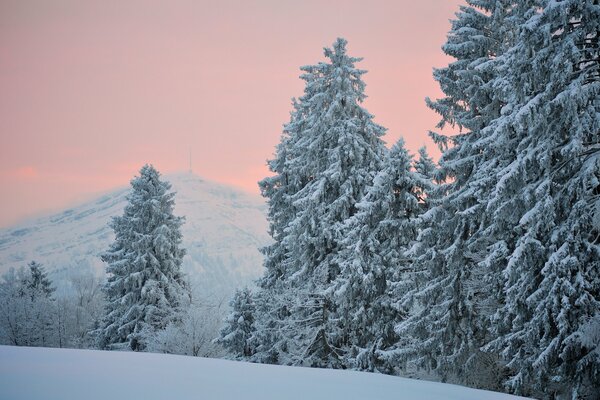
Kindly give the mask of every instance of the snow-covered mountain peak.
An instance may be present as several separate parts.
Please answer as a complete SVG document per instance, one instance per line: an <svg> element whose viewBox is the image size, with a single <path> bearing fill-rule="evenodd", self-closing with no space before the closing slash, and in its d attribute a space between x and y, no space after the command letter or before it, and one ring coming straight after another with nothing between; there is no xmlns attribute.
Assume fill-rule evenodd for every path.
<svg viewBox="0 0 600 400"><path fill-rule="evenodd" d="M190 172L163 175L176 193L175 215L187 217L183 227L184 245L188 252L183 266L195 284L221 292L227 292L233 287L248 283L262 273L262 256L258 249L268 243L267 222L265 217L266 205L259 195L247 193L229 186L205 180ZM107 248L114 236L108 225L111 217L122 214L130 186L126 186L109 192L90 201L54 214L31 219L18 225L0 230L0 274L12 267L19 267L33 260L40 261L55 278L59 279L81 269L91 269L101 274L105 267L97 255Z"/></svg>

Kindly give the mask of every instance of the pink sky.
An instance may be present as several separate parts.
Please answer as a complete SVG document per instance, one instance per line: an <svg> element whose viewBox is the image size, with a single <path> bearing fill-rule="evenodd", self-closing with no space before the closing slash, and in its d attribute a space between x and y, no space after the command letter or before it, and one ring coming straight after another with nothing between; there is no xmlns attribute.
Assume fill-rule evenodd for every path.
<svg viewBox="0 0 600 400"><path fill-rule="evenodd" d="M265 0L261 1L73 0L3 0L0 4L0 183L4 195L0 197L0 227L9 225L28 215L61 208L113 187L126 185L144 163L153 163L163 174L188 169L188 151L192 149L194 173L258 193L256 182L268 174L264 161L271 157L280 137L282 124L288 121L291 97L302 95L303 86L298 67L323 60L322 47L331 45L337 37L346 37L350 55L365 58L358 66L369 71L364 77L367 87L366 107L388 131L385 140L390 145L402 135L413 152L425 143L437 158L438 153L426 135L440 118L423 104L425 96L438 97L441 92L431 76L432 67L446 65L449 60L440 49L460 0L318 1Z"/></svg>

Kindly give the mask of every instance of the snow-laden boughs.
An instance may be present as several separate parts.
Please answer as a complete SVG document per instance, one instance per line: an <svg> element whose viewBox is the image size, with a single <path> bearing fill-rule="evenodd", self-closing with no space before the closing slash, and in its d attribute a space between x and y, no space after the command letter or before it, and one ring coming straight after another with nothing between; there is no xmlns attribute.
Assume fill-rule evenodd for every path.
<svg viewBox="0 0 600 400"><path fill-rule="evenodd" d="M293 171L289 163L295 148L295 144L299 137L296 121L302 120L302 111L297 102L293 100L294 109L291 113L290 123L285 125L281 138L281 142L277 145L274 159L268 161L269 170L275 175L264 178L258 183L263 197L267 199L268 206L269 233L273 239L273 243L261 249L265 257L265 273L258 283L263 289L272 289L281 283L284 278L286 267L285 259L287 253L284 242L286 235L286 229L297 213L291 197L300 190L301 185L307 178L299 178L298 171Z"/></svg>
<svg viewBox="0 0 600 400"><path fill-rule="evenodd" d="M338 39L332 48L324 50L329 62L303 67L302 79L306 82L304 95L295 102L291 120L285 127L281 143L278 147L276 157L269 165L276 175L261 182L262 193L269 201L269 216L274 244L266 249L266 273L260 283L264 291L257 298L270 303L263 317L272 321L259 321L263 326L271 326L272 348L279 349L280 357L275 357L287 363L327 366L341 366L337 347L342 339L334 330L335 302L333 298L333 283L340 270L338 255L342 245L345 220L356 213L356 203L360 201L380 166L385 148L380 138L386 130L373 122L373 117L360 105L365 98L362 76L365 72L356 68L355 63L360 60L346 55L346 40ZM276 300L287 298L290 293L297 293L295 306ZM291 325L303 331L292 338L285 332L293 332ZM285 296L276 296L283 290L287 292ZM272 354L265 358L274 359ZM265 305L256 304L259 309Z"/></svg>
<svg viewBox="0 0 600 400"><path fill-rule="evenodd" d="M182 261L185 251L181 246L182 238L180 229L184 218L173 216L174 200L174 193L170 191L171 185L167 182L161 181L159 172L150 165L145 165L140 171L140 175L131 181L132 188L123 215L112 219L111 226L115 233L115 239L109 250L102 254L102 260L107 263L108 280L103 289L107 299L107 311L101 329L98 330L100 348L128 348L134 350L143 350L145 346L145 337L153 334L175 320L179 319L182 308L188 306L190 297L189 289L181 269Z"/></svg>
<svg viewBox="0 0 600 400"><path fill-rule="evenodd" d="M599 61L600 3L592 0L566 0L562 1L539 1L521 13L523 20L516 45L504 55L505 77L511 89L501 122L495 128L494 148L509 146L515 149L514 157L499 173L500 178L493 189L486 211L490 217L501 223L496 230L496 247L506 261L504 269L504 302L494 321L494 329L499 338L488 347L499 350L508 362L511 374L506 386L513 392L543 397L590 399L600 394L600 343L597 336L587 333L598 329L600 310L600 245L597 222L598 210L595 206L600 190L600 90Z"/></svg>

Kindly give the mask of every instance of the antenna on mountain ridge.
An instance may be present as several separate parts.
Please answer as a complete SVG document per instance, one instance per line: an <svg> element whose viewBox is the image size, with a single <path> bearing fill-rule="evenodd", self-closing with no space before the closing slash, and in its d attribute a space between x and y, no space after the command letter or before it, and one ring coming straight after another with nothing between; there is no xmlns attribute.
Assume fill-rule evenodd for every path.
<svg viewBox="0 0 600 400"><path fill-rule="evenodd" d="M192 158L191 147L189 150L189 172L190 174L193 173L192 168Z"/></svg>

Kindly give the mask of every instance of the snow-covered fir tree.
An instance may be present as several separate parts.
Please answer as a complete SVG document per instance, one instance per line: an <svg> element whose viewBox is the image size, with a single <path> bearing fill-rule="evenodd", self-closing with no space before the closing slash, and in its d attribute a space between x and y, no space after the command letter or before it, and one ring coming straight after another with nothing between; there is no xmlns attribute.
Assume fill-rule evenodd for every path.
<svg viewBox="0 0 600 400"><path fill-rule="evenodd" d="M417 238L416 218L423 210L418 197L419 192L430 188L425 178L412 169L412 160L401 139L389 151L380 170L369 187L365 196L356 206L358 212L347 221L346 250L341 253L341 271L336 281L336 297L338 318L343 322L346 352L346 365L361 369L391 373L395 370L393 351L400 339L394 331L394 324L402 318L403 310L397 303L398 293L407 284L406 276L412 265L404 256L404 252L411 242Z"/></svg>
<svg viewBox="0 0 600 400"><path fill-rule="evenodd" d="M252 294L248 288L236 291L230 303L231 312L227 317L225 321L225 325L221 331L220 336L217 341L229 351L229 353L238 358L250 357L254 352L253 346L251 342L252 335L255 331L254 321L255 319L255 306L252 298Z"/></svg>
<svg viewBox="0 0 600 400"><path fill-rule="evenodd" d="M43 266L35 261L33 261L28 264L29 271L28 275L23 283L23 288L31 298L42 297L51 298L56 289L52 285Z"/></svg>
<svg viewBox="0 0 600 400"><path fill-rule="evenodd" d="M107 263L108 280L103 289L107 299L107 310L99 333L99 347L109 349L126 348L136 351L145 349L145 337L165 327L171 322L178 319L181 311L189 302L189 289L181 269L182 261L185 251L181 246L182 238L180 229L184 219L173 215L175 193L170 192L171 184L161 180L159 172L152 165L145 165L140 171L140 175L132 179L131 184L132 188L123 215L112 219L111 226L115 233L115 239L108 251L102 254L102 260Z"/></svg>
<svg viewBox="0 0 600 400"><path fill-rule="evenodd" d="M380 166L385 148L380 138L386 130L373 122L373 117L360 105L365 98L362 76L365 72L356 68L355 63L361 59L347 56L345 39L338 39L331 49L325 48L325 56L330 60L315 65L302 67L302 78L306 83L304 95L295 102L291 120L285 127L284 134L275 158L269 165L275 176L260 182L263 193L269 201L269 216L274 244L266 249L265 275L260 282L263 292L257 295L257 308L264 319L256 322L266 330L257 343L256 359L287 364L301 364L319 366L341 366L341 360L336 347L342 340L335 318L333 283L340 270L338 253L342 246L344 221L356 213L356 203L360 201Z"/></svg>
<svg viewBox="0 0 600 400"><path fill-rule="evenodd" d="M508 363L509 372L508 389L517 393L547 398L594 399L600 392L600 341L597 333L600 328L600 248L597 201L600 190L600 53L598 43L600 32L600 2L593 0L546 1L542 0L520 10L522 20L516 45L504 55L505 81L511 89L502 119L495 128L493 148L514 148L513 159L498 173L501 177L493 189L486 211L496 222L494 250L504 259L504 299L493 325L499 338L488 347L499 350Z"/></svg>
<svg viewBox="0 0 600 400"><path fill-rule="evenodd" d="M428 100L428 105L442 116L439 128L449 125L457 126L463 131L454 137L431 134L443 152L436 178L441 183L431 197L432 208L420 217L418 240L408 253L414 261L413 286L402 302L411 309L410 316L398 325L398 334L412 338L415 346L404 350L404 358L417 366L432 369L443 379L494 389L500 387L501 365L495 354L482 353L480 349L491 338L489 318L497 301L500 273L480 264L493 238L481 231L481 235L476 234L486 219L486 200L502 159L498 155L488 151L490 134L488 127L500 114L503 101L499 87L498 58L511 38L508 2L478 0L461 7L443 48L444 52L457 59L447 67L433 71L446 97L435 101Z"/></svg>

